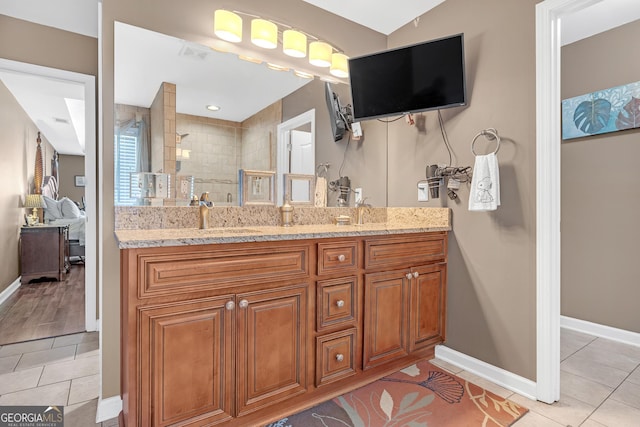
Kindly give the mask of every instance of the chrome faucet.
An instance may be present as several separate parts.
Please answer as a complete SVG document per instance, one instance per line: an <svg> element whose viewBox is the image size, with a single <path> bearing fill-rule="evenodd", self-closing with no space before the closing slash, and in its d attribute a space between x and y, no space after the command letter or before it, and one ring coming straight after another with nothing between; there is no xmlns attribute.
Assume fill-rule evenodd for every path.
<svg viewBox="0 0 640 427"><path fill-rule="evenodd" d="M205 229L209 228L209 209L213 206L213 202L209 201L209 192L203 192L200 198L199 205L199 229Z"/></svg>
<svg viewBox="0 0 640 427"><path fill-rule="evenodd" d="M370 203L369 205L364 203L367 198L366 197L356 202L355 206L356 208L356 225L360 225L364 224L364 215L365 209L371 207Z"/></svg>

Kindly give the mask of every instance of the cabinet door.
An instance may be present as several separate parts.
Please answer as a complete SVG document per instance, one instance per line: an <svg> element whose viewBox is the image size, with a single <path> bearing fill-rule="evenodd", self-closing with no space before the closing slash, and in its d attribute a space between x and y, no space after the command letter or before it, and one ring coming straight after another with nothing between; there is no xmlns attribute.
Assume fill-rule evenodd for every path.
<svg viewBox="0 0 640 427"><path fill-rule="evenodd" d="M165 426L179 423L183 426L213 425L231 419L232 406L231 389L232 381L232 323L234 311L225 309L225 303L231 301L233 297L204 299L139 309L140 332L140 361L141 389L137 391L141 402L139 426Z"/></svg>
<svg viewBox="0 0 640 427"><path fill-rule="evenodd" d="M407 277L408 270L371 274L365 276L364 338L363 355L363 365L365 369L380 365L392 360L406 356L408 352L407 340L408 336L408 308L410 293L410 281Z"/></svg>
<svg viewBox="0 0 640 427"><path fill-rule="evenodd" d="M289 288L241 294L237 295L238 306L237 310L238 332L237 342L238 354L236 394L237 398L238 415L242 415L305 392L307 385L306 373L307 369L307 345L306 332L308 327L307 310L307 290L308 286L305 284Z"/></svg>
<svg viewBox="0 0 640 427"><path fill-rule="evenodd" d="M446 264L430 265L412 269L411 292L410 327L410 352L430 345L444 341L445 329L446 291L445 287L446 279Z"/></svg>

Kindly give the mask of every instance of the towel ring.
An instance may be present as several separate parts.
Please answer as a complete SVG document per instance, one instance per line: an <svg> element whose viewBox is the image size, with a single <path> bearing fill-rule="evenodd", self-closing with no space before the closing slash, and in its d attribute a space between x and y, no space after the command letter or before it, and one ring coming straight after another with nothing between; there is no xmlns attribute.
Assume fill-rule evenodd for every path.
<svg viewBox="0 0 640 427"><path fill-rule="evenodd" d="M496 140L497 145L495 151L492 153L496 155L499 150L500 146L500 138L496 129L492 128L487 129L483 130L476 135L473 140L471 146L471 151L475 156L479 155L475 152L474 147L476 140L481 136L485 136L489 140Z"/></svg>

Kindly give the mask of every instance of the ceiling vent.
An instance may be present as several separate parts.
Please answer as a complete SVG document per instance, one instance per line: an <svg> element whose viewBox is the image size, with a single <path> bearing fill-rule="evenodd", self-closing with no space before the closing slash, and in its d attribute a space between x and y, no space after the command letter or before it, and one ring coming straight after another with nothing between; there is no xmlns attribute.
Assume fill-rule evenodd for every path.
<svg viewBox="0 0 640 427"><path fill-rule="evenodd" d="M196 59L197 60L204 61L211 52L209 49L204 48L201 46L190 43L185 42L179 53L179 56Z"/></svg>
<svg viewBox="0 0 640 427"><path fill-rule="evenodd" d="M53 117L54 122L59 123L65 124L69 124L69 121L66 119L61 118Z"/></svg>

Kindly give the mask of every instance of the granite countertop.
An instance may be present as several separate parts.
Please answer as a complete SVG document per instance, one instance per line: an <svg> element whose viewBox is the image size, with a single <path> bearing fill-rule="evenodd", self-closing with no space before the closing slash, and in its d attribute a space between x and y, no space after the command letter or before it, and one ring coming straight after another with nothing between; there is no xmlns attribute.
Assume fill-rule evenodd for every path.
<svg viewBox="0 0 640 427"><path fill-rule="evenodd" d="M427 222L417 221L399 222L393 221L382 223L372 223L361 225L334 225L330 224L310 225L295 225L290 227L272 226L216 227L202 230L193 228L128 230L116 230L115 234L121 249L134 248L226 243L290 240L376 235L445 231L451 231L451 224L431 224Z"/></svg>

